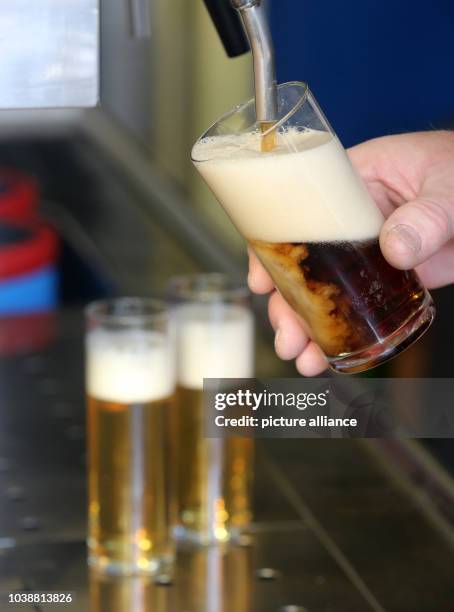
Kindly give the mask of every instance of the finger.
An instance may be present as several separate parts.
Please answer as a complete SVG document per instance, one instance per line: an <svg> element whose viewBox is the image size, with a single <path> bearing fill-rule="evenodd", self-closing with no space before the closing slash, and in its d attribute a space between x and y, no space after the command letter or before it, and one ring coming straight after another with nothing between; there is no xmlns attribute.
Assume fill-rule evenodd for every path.
<svg viewBox="0 0 454 612"><path fill-rule="evenodd" d="M249 261L249 266L248 283L252 292L259 294L266 294L273 290L274 284L271 278L251 248L248 245Z"/></svg>
<svg viewBox="0 0 454 612"><path fill-rule="evenodd" d="M373 181L378 178L374 161L375 151L374 140L361 143L346 150L351 161L364 180L369 181L369 180Z"/></svg>
<svg viewBox="0 0 454 612"><path fill-rule="evenodd" d="M395 191L390 189L381 179L377 171L377 156L380 152L376 150L376 145L382 139L378 139L359 144L347 150L351 162L363 180L370 195L385 217L389 217L398 205L402 204L403 200L397 196Z"/></svg>
<svg viewBox="0 0 454 612"><path fill-rule="evenodd" d="M270 298L269 303L269 315L273 328L276 332L275 341L275 349L277 354L281 359L286 360L294 359L302 352L309 342L309 338L296 314L285 301L279 293L274 292Z"/></svg>
<svg viewBox="0 0 454 612"><path fill-rule="evenodd" d="M437 253L428 260L416 268L419 277L424 286L430 289L444 286L454 282L454 241L451 240Z"/></svg>
<svg viewBox="0 0 454 612"><path fill-rule="evenodd" d="M298 372L307 377L315 376L325 371L328 367L327 360L319 346L312 341L310 341L306 347L296 360L296 365Z"/></svg>
<svg viewBox="0 0 454 612"><path fill-rule="evenodd" d="M441 248L453 236L454 215L450 208L428 198L422 198L403 205L394 211L384 224L380 234L380 245L384 256L390 264L399 269L411 269L424 262Z"/></svg>

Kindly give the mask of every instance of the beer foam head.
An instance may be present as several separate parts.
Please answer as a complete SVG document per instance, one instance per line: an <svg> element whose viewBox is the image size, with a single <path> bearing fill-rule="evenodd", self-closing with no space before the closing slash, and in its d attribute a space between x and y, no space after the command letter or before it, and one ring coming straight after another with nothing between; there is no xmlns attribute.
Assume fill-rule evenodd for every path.
<svg viewBox="0 0 454 612"><path fill-rule="evenodd" d="M174 392L175 382L174 352L168 338L161 333L135 329L114 331L98 329L88 333L86 343L86 379L87 391L90 396L101 400L122 403L141 403L153 401L168 397Z"/></svg>
<svg viewBox="0 0 454 612"><path fill-rule="evenodd" d="M350 163L345 151L337 139L327 132L311 130L301 131L292 128L278 135L276 148L271 152L263 153L260 149L261 134L255 133L209 137L197 142L192 151L192 157L197 168L240 232L248 239L270 242L315 242L364 240L377 237L383 222L383 217Z"/></svg>
<svg viewBox="0 0 454 612"><path fill-rule="evenodd" d="M254 372L254 323L252 314L247 308L237 305L209 303L205 304L190 303L177 307L178 351L178 382L186 388L199 389L203 388L203 378L251 378Z"/></svg>

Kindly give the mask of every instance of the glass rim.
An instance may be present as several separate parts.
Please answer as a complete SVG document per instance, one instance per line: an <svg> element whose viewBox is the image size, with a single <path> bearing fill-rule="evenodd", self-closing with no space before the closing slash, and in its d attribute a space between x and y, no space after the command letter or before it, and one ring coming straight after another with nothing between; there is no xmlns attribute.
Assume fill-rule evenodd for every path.
<svg viewBox="0 0 454 612"><path fill-rule="evenodd" d="M168 320L169 316L168 305L165 300L159 298L149 297L125 296L94 300L84 307L84 314L86 321L92 321L101 323L116 323L124 325L133 325L144 324L154 322L164 322ZM123 308L136 308L136 312L115 312L118 307Z"/></svg>
<svg viewBox="0 0 454 612"><path fill-rule="evenodd" d="M302 88L303 90L301 97L289 111L285 115L275 122L266 130L260 133L262 138L263 138L282 126L287 121L301 108L308 98L310 90L308 84L303 81L290 81L277 85L278 92L283 89L286 89L292 86L297 86ZM193 146L202 140L202 139L207 137L208 133L215 127L234 115L239 114L245 110L245 108L252 104L255 104L255 96L239 104L216 119L202 134L196 141ZM193 155L194 146L191 150L191 161L196 162L200 162L209 161L209 159L195 159Z"/></svg>
<svg viewBox="0 0 454 612"><path fill-rule="evenodd" d="M204 272L173 276L168 282L166 288L166 297L171 301L188 301L203 302L207 303L215 301L224 301L226 302L237 299L246 299L250 297L250 292L248 287L244 280L228 275L230 274L219 272ZM215 284L216 280L221 281L217 287ZM209 281L215 281L210 288Z"/></svg>

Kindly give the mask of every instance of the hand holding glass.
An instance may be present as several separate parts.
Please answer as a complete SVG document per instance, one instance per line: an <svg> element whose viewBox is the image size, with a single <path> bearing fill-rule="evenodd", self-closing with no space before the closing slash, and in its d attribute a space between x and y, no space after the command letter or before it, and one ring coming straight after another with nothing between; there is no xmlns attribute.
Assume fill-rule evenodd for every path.
<svg viewBox="0 0 454 612"><path fill-rule="evenodd" d="M270 152L261 151L262 134L256 122L254 100L241 105L217 121L196 143L192 152L192 159L196 167L271 276L280 293L301 318L309 334L322 348L332 369L346 373L367 370L395 356L419 338L432 322L435 311L431 298L414 271L401 271L390 266L381 254L378 238L384 219L350 162L342 146L304 83L287 83L278 87L279 118L274 126L276 147Z"/></svg>

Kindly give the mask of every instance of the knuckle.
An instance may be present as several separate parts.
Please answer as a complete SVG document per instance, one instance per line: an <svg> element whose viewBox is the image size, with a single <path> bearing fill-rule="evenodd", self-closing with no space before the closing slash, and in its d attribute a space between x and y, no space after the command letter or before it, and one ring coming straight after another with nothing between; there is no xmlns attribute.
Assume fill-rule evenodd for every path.
<svg viewBox="0 0 454 612"><path fill-rule="evenodd" d="M426 198L417 203L417 208L419 208L425 220L425 224L427 228L432 230L443 242L447 241L452 235L453 231L453 225L451 215L448 211L446 206L433 200Z"/></svg>

